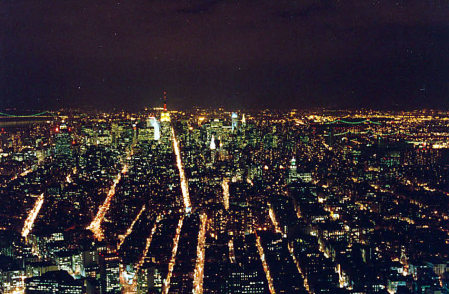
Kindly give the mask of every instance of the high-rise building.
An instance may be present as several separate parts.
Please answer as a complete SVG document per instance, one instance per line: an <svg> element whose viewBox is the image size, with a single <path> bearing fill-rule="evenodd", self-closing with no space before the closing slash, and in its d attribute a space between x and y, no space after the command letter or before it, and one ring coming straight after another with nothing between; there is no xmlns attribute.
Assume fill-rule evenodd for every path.
<svg viewBox="0 0 449 294"><path fill-rule="evenodd" d="M60 156L71 156L72 154L72 150L71 148L72 144L72 140L71 135L69 129L66 124L62 124L58 127L56 127L55 144L55 155Z"/></svg>
<svg viewBox="0 0 449 294"><path fill-rule="evenodd" d="M111 256L107 256L104 258L106 277L106 292L109 293L120 293L121 286L120 283L120 270L119 266L120 264L120 260L119 256L115 255L109 255Z"/></svg>
<svg viewBox="0 0 449 294"><path fill-rule="evenodd" d="M142 141L148 142L152 140L153 140L154 136L153 131L151 128L143 127L144 128L139 128L138 133L138 141L140 142L144 142Z"/></svg>
<svg viewBox="0 0 449 294"><path fill-rule="evenodd" d="M170 114L167 110L166 97L166 93L164 90L164 108L162 112L161 113L161 120L160 118L161 124L161 133L160 135L162 143L166 145L170 146L171 136Z"/></svg>
<svg viewBox="0 0 449 294"><path fill-rule="evenodd" d="M293 157L290 162L289 171L287 182L289 184L296 181L299 178L297 170L296 159Z"/></svg>
<svg viewBox="0 0 449 294"><path fill-rule="evenodd" d="M228 288L228 293L266 293L267 290L264 283L264 278L256 268L251 268L245 269L239 266L233 265L230 270L228 280L227 278Z"/></svg>
<svg viewBox="0 0 449 294"><path fill-rule="evenodd" d="M147 120L147 127L152 127L154 132L154 140L159 140L161 136L160 129L160 124L158 120L154 117L149 117Z"/></svg>
<svg viewBox="0 0 449 294"><path fill-rule="evenodd" d="M78 274L76 275L84 274L84 268L82 262L82 255L80 252L72 251L60 251L62 252L57 252L55 255L56 264L58 265L58 269L67 271L68 273L73 275Z"/></svg>
<svg viewBox="0 0 449 294"><path fill-rule="evenodd" d="M156 293L162 290L163 281L162 274L158 267L153 265L149 263L145 263L141 269L140 273L138 274L137 281L137 294L150 293Z"/></svg>
<svg viewBox="0 0 449 294"><path fill-rule="evenodd" d="M217 149L216 148L216 145L214 135L212 134L210 145L210 149L213 150Z"/></svg>
<svg viewBox="0 0 449 294"><path fill-rule="evenodd" d="M83 281L74 279L65 271L50 271L38 277L34 277L25 279L25 293L34 294L40 294L44 293L51 294L83 294L87 292L83 284Z"/></svg>
<svg viewBox="0 0 449 294"><path fill-rule="evenodd" d="M117 147L121 133L121 131L117 123L112 123L111 128L111 137L112 145L115 147Z"/></svg>
<svg viewBox="0 0 449 294"><path fill-rule="evenodd" d="M231 126L232 132L235 132L237 130L238 126L238 117L237 113L233 112L231 115Z"/></svg>

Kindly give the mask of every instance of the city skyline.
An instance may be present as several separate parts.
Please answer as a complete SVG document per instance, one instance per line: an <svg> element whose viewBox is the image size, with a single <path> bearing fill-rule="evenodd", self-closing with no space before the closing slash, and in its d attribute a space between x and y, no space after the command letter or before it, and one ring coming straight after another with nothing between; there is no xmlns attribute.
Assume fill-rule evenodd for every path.
<svg viewBox="0 0 449 294"><path fill-rule="evenodd" d="M29 293L118 294L173 293L262 293L423 294L449 293L449 250L448 216L449 176L448 112L440 110L416 111L395 111L350 110L228 111L217 109L172 110L165 106L136 113L61 111L39 113L34 116L3 116L0 122L0 289L5 294Z"/></svg>
<svg viewBox="0 0 449 294"><path fill-rule="evenodd" d="M51 0L0 0L0 294L445 294L449 294L449 0L137 0L133 1Z"/></svg>

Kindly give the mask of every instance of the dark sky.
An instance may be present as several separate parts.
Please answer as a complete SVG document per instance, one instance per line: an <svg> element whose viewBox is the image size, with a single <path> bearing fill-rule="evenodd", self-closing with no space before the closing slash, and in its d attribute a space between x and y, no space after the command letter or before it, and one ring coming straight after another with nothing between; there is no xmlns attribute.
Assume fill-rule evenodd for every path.
<svg viewBox="0 0 449 294"><path fill-rule="evenodd" d="M315 106L336 107L381 107L392 108L449 107L449 0L324 0L274 1L256 0L239 1L227 0L194 0L98 1L1 0L0 5L0 107L32 107L41 109L67 106L122 107L133 109L161 104L160 95L165 88L168 92L169 104L174 108L197 106L224 106L228 108L268 107L283 108L287 107L306 108Z"/></svg>

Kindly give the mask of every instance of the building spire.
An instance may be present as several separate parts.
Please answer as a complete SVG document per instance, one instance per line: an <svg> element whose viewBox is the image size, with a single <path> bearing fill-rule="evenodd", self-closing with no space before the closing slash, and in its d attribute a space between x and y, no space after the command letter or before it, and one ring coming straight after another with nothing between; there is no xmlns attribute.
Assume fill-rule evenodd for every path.
<svg viewBox="0 0 449 294"><path fill-rule="evenodd" d="M167 99L166 94L167 94L165 90L163 92L164 106L164 111L167 111Z"/></svg>
<svg viewBox="0 0 449 294"><path fill-rule="evenodd" d="M214 136L213 133L211 139L210 148L211 150L215 150L216 149L215 138L214 140Z"/></svg>

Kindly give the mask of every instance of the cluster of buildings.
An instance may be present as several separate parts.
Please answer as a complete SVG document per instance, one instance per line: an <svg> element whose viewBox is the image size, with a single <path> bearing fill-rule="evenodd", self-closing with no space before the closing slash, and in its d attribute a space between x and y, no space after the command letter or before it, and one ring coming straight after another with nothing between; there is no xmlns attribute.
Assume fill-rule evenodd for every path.
<svg viewBox="0 0 449 294"><path fill-rule="evenodd" d="M341 111L286 111L228 112L222 109L211 110L169 111L165 105L159 109L146 110L139 113L105 113L59 112L52 120L4 127L0 134L0 247L0 293L354 293L449 293L449 232L448 228L449 180L448 113L437 111L405 112Z"/></svg>

